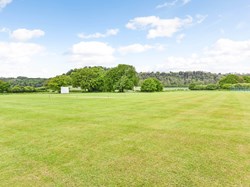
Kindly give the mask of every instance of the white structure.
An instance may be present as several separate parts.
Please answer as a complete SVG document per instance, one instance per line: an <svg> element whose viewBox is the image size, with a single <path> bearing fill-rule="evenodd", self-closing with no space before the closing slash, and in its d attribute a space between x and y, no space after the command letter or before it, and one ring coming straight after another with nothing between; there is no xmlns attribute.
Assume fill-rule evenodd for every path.
<svg viewBox="0 0 250 187"><path fill-rule="evenodd" d="M61 87L61 94L69 94L69 87Z"/></svg>

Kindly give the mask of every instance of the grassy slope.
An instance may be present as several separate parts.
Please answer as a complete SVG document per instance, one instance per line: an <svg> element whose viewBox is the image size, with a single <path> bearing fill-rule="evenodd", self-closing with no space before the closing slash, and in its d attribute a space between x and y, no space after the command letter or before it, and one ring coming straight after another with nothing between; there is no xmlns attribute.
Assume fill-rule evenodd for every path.
<svg viewBox="0 0 250 187"><path fill-rule="evenodd" d="M113 186L218 186L245 186L250 185L250 93L228 92L171 92L167 93L139 94L98 94L48 95L44 94L18 95L0 95L0 177L1 185L6 186Z"/></svg>

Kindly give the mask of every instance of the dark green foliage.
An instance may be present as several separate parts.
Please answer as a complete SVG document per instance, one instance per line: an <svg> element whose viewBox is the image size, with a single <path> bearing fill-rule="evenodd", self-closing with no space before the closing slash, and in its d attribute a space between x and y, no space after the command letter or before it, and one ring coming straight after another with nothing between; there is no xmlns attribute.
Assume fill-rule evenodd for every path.
<svg viewBox="0 0 250 187"><path fill-rule="evenodd" d="M1 81L0 79L0 93L8 92L10 88L10 84L7 82Z"/></svg>
<svg viewBox="0 0 250 187"><path fill-rule="evenodd" d="M189 85L189 89L192 90L215 90L219 89L219 86L215 84L213 84L205 85L192 83L192 84Z"/></svg>
<svg viewBox="0 0 250 187"><path fill-rule="evenodd" d="M194 89L192 90L206 90L206 85L195 85Z"/></svg>
<svg viewBox="0 0 250 187"><path fill-rule="evenodd" d="M81 89L82 89L89 92L99 92L104 90L104 82L105 70L101 67L86 67L84 68L75 70L75 71L71 73L73 87L81 87Z"/></svg>
<svg viewBox="0 0 250 187"><path fill-rule="evenodd" d="M23 91L26 92L35 92L37 90L35 88L30 86L27 86L23 88Z"/></svg>
<svg viewBox="0 0 250 187"><path fill-rule="evenodd" d="M189 86L190 91L191 90L195 90L196 83L195 85L195 83L191 83Z"/></svg>
<svg viewBox="0 0 250 187"><path fill-rule="evenodd" d="M70 90L70 93L83 93L83 91L81 90Z"/></svg>
<svg viewBox="0 0 250 187"><path fill-rule="evenodd" d="M121 64L117 66L117 67L109 69L106 74L105 77L105 91L113 91L117 90L120 92L124 92L124 90L131 90L138 84L138 80L137 73L134 67L129 65Z"/></svg>
<svg viewBox="0 0 250 187"><path fill-rule="evenodd" d="M219 86L216 84L208 84L210 85L206 85L206 90L215 90L219 89Z"/></svg>
<svg viewBox="0 0 250 187"><path fill-rule="evenodd" d="M36 92L36 88L29 86L21 87L23 86L15 86L11 88L10 91L12 93L29 93Z"/></svg>
<svg viewBox="0 0 250 187"><path fill-rule="evenodd" d="M10 83L11 88L12 87L17 86L23 86L21 87L27 86L38 87L42 87L46 81L48 79L44 78L29 78L20 76L16 78L0 78L0 80Z"/></svg>
<svg viewBox="0 0 250 187"><path fill-rule="evenodd" d="M46 87L37 87L39 88L35 88L36 92L47 92L48 91Z"/></svg>
<svg viewBox="0 0 250 187"><path fill-rule="evenodd" d="M61 76L57 76L53 78L49 79L46 85L46 86L54 91L60 91L60 88L63 86L70 86L72 84L72 80L70 76L64 75L59 75Z"/></svg>
<svg viewBox="0 0 250 187"><path fill-rule="evenodd" d="M243 76L244 82L245 83L250 83L250 76Z"/></svg>
<svg viewBox="0 0 250 187"><path fill-rule="evenodd" d="M171 72L167 73L163 72L151 72L147 73L143 72L139 73L140 83L141 83L146 79L152 77L156 78L161 81L165 88L166 87L188 87L191 83L195 82L199 82L199 84L205 84L203 85L212 84L216 84L222 76L221 74L212 73L208 72L196 71L190 71L184 72L180 71L182 72Z"/></svg>
<svg viewBox="0 0 250 187"><path fill-rule="evenodd" d="M154 92L158 91L158 92L163 90L163 86L161 82L157 79L153 78L149 78L147 79L142 83L141 90L143 92Z"/></svg>
<svg viewBox="0 0 250 187"><path fill-rule="evenodd" d="M23 92L23 88L19 86L16 86L12 87L10 91L13 93L22 93Z"/></svg>

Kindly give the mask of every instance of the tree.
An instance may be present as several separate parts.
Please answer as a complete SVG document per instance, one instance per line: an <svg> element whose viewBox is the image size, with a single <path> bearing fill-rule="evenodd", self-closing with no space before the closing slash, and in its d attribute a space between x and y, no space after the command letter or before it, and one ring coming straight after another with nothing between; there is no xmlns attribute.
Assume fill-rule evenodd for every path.
<svg viewBox="0 0 250 187"><path fill-rule="evenodd" d="M244 82L246 83L250 83L250 76L243 76Z"/></svg>
<svg viewBox="0 0 250 187"><path fill-rule="evenodd" d="M29 86L26 86L23 88L24 92L35 92L37 90L33 87Z"/></svg>
<svg viewBox="0 0 250 187"><path fill-rule="evenodd" d="M72 82L71 77L66 75L59 75L61 76L57 76L53 78L50 78L47 83L46 86L54 91L60 91L60 88L63 86L70 86Z"/></svg>
<svg viewBox="0 0 250 187"><path fill-rule="evenodd" d="M96 92L103 91L104 89L104 82L105 70L101 67L87 67L80 69L76 70L71 74L73 86L76 87L80 87L84 90L90 92Z"/></svg>
<svg viewBox="0 0 250 187"><path fill-rule="evenodd" d="M155 84L156 82L157 91L159 92L163 91L163 85L158 79L154 78Z"/></svg>
<svg viewBox="0 0 250 187"><path fill-rule="evenodd" d="M195 90L196 84L195 83L191 83L189 86L190 91L191 90Z"/></svg>
<svg viewBox="0 0 250 187"><path fill-rule="evenodd" d="M14 93L22 93L23 92L23 88L19 86L15 86L11 88L11 92Z"/></svg>
<svg viewBox="0 0 250 187"><path fill-rule="evenodd" d="M7 82L1 81L0 79L0 93L8 92L10 88L10 84Z"/></svg>
<svg viewBox="0 0 250 187"><path fill-rule="evenodd" d="M158 92L163 90L163 86L161 82L158 79L154 78L150 78L146 79L142 84L141 89L142 92L154 92L158 91Z"/></svg>
<svg viewBox="0 0 250 187"><path fill-rule="evenodd" d="M220 79L219 84L221 87L225 84L232 84L243 83L244 81L245 80L241 77L237 75L233 74L230 74Z"/></svg>
<svg viewBox="0 0 250 187"><path fill-rule="evenodd" d="M121 64L117 66L117 67L109 69L106 74L105 77L105 90L108 91L113 91L117 90L120 92L124 92L124 90L131 90L137 85L139 80L137 76L137 73L134 67L129 65Z"/></svg>

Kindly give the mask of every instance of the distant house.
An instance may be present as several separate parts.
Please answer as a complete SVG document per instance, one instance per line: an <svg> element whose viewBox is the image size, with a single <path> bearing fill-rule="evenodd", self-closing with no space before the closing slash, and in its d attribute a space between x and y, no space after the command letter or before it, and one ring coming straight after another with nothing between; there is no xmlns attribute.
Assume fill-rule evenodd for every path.
<svg viewBox="0 0 250 187"><path fill-rule="evenodd" d="M59 93L64 94L69 94L69 87L61 87L61 92Z"/></svg>

